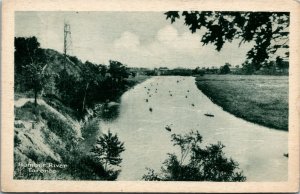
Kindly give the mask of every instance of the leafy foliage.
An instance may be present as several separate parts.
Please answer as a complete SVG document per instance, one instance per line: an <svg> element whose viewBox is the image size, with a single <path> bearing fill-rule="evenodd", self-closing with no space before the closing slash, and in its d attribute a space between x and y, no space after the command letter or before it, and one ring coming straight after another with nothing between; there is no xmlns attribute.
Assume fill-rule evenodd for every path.
<svg viewBox="0 0 300 194"><path fill-rule="evenodd" d="M57 87L59 91L59 94L63 102L77 111L81 114L85 112L86 108L90 108L96 103L105 102L108 100L117 100L113 98L119 97L118 93L119 94L126 90L127 80L125 80L129 75L128 71L125 65L120 62L114 61L110 61L110 66L94 64L88 61L84 62L86 63L80 65L80 74L78 77L70 72L62 70L57 78ZM71 60L76 61L76 58Z"/></svg>
<svg viewBox="0 0 300 194"><path fill-rule="evenodd" d="M21 38L15 38L15 67L16 75L20 75L20 78L16 79L16 83L22 83L24 90L33 90L35 97L35 106L37 103L37 97L38 93L42 90L44 84L46 83L48 75L44 71L47 65L46 62L46 58L44 53L42 49L39 49L40 45L36 38L36 37L25 38L19 37Z"/></svg>
<svg viewBox="0 0 300 194"><path fill-rule="evenodd" d="M255 72L255 68L253 64L252 66L252 63L249 63L249 61L245 61L242 65L242 69L244 73L250 75L248 74L253 74Z"/></svg>
<svg viewBox="0 0 300 194"><path fill-rule="evenodd" d="M270 56L277 54L279 56L278 50L283 49L288 50L289 46L288 43L289 37L288 39L289 31L288 33L289 21L289 13L285 12L225 12L215 11L217 12L209 11L183 11L180 16L179 11L170 11L165 13L166 19L170 19L172 24L174 22L182 16L185 22L191 32L194 33L202 28L206 30L205 34L202 37L201 41L203 45L214 44L217 51L221 50L225 42L231 42L235 39L240 40L240 44L247 42L254 42L254 46L247 52L247 59L255 65L256 70L261 69L261 64L270 58ZM288 58L289 53L287 50L284 55Z"/></svg>
<svg viewBox="0 0 300 194"><path fill-rule="evenodd" d="M224 64L226 65L220 67L220 74L226 74L230 73L230 66L232 66L228 63Z"/></svg>
<svg viewBox="0 0 300 194"><path fill-rule="evenodd" d="M180 135L172 134L172 141L174 146L179 146L180 150L180 156L173 154L168 153L168 158L164 162L160 173L156 173L153 169L147 169L148 173L142 177L143 179L149 181L216 181L221 182L228 181L245 181L246 177L242 173L237 171L238 167L238 163L226 157L223 151L224 146L220 142L216 144L212 144L203 148L201 146L202 141L202 137L198 131L190 131L189 133L184 135Z"/></svg>
<svg viewBox="0 0 300 194"><path fill-rule="evenodd" d="M109 62L109 66L108 73L110 73L112 78L117 80L117 82L121 81L125 78L128 78L129 74L128 70L127 70L126 66L121 63L117 61L114 61L110 60Z"/></svg>
<svg viewBox="0 0 300 194"><path fill-rule="evenodd" d="M40 48L40 44L36 37L23 38L18 36L15 40L15 87L16 92L21 92L34 91L35 99L39 93L52 99L59 100L65 105L76 111L76 114L78 118L86 113L86 109L92 107L97 103L102 103L108 101L117 101L120 95L129 87L128 78L130 74L128 68L120 62L111 60L108 66L101 64L97 64L87 61L84 63L75 56L65 56L53 50Z"/></svg>
<svg viewBox="0 0 300 194"><path fill-rule="evenodd" d="M104 134L97 139L96 144L92 149L91 151L94 155L97 160L103 165L105 170L109 170L110 165L111 166L119 166L122 161L122 159L120 156L121 152L125 151L124 144L125 143L120 142L118 139L117 135L113 135L109 130L108 134Z"/></svg>

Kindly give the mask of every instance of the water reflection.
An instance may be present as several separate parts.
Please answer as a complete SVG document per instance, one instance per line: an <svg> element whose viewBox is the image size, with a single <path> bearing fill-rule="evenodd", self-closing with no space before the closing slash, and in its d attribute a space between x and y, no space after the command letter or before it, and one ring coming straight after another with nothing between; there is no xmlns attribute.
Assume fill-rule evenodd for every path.
<svg viewBox="0 0 300 194"><path fill-rule="evenodd" d="M106 102L106 103L98 105L95 109L95 113L98 118L100 118L105 121L110 121L110 122L114 121L119 117L120 113L120 104L116 102Z"/></svg>

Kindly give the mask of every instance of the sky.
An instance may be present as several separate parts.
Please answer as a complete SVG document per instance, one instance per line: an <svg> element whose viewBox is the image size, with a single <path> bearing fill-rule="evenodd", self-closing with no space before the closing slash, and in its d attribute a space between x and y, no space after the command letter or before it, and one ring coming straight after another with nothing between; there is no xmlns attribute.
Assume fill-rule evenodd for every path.
<svg viewBox="0 0 300 194"><path fill-rule="evenodd" d="M15 17L15 37L26 37L37 36L42 48L48 48L63 52L64 22L69 23L71 28L71 38L72 44L68 54L76 56L84 62L87 60L94 63L101 64L108 64L109 60L117 60L130 67L145 67L149 68L160 67L164 67L175 68L180 67L187 68L219 66L229 63L234 66L240 65L245 61L247 52L251 47L251 43L247 44L243 44L239 47L239 40L225 44L220 52L216 51L214 45L205 45L204 47L200 41L204 31L198 31L193 34L190 32L182 19L171 24L170 20L167 20L163 12L105 12L16 12Z"/></svg>

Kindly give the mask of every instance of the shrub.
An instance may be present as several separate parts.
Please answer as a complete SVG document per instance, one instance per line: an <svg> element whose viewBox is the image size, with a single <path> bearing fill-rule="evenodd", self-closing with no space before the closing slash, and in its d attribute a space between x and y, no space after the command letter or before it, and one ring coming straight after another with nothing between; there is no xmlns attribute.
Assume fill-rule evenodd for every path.
<svg viewBox="0 0 300 194"><path fill-rule="evenodd" d="M21 141L16 133L14 135L14 147L18 147L21 143Z"/></svg>
<svg viewBox="0 0 300 194"><path fill-rule="evenodd" d="M22 107L15 107L14 112L15 110L15 118L19 118L16 120L22 120L26 121L33 120L38 120L39 118L39 114L41 111L41 106L34 107L34 103L30 102L26 102Z"/></svg>
<svg viewBox="0 0 300 194"><path fill-rule="evenodd" d="M167 158L164 162L160 173L156 173L153 169L148 168L147 174L143 176L143 179L147 181L216 181L221 182L228 181L226 182L235 181L245 181L246 177L242 173L237 171L238 167L238 163L230 159L226 158L222 150L225 146L220 143L216 144L212 144L203 148L201 146L202 140L202 136L197 132L192 131L184 136L180 135L172 134L172 141L174 146L179 146L181 153L179 157L177 155L169 153ZM187 157L190 160L186 161Z"/></svg>
<svg viewBox="0 0 300 194"><path fill-rule="evenodd" d="M51 131L64 140L66 140L74 137L74 130L73 130L71 125L70 125L65 121L64 121L58 117L58 116L53 113L49 112L46 112L41 114L42 118L46 120L49 130Z"/></svg>
<svg viewBox="0 0 300 194"><path fill-rule="evenodd" d="M105 172L108 174L108 177L114 177L116 178L120 171L113 168L111 167L114 167L119 166L122 161L122 159L120 156L121 152L125 151L124 144L125 143L120 142L118 139L117 135L113 135L109 130L108 133L101 136L97 139L96 143L94 146L91 151L95 160L104 167Z"/></svg>

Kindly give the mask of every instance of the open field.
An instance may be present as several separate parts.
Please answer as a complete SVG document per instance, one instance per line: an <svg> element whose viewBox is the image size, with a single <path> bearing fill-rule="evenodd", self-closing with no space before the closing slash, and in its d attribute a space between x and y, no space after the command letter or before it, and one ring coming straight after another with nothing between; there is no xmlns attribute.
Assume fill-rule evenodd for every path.
<svg viewBox="0 0 300 194"><path fill-rule="evenodd" d="M225 110L236 116L251 122L273 128L288 131L288 76L261 76L257 75L253 76L239 75L204 75L206 76L196 78L196 83L199 89L215 103L222 107Z"/></svg>

